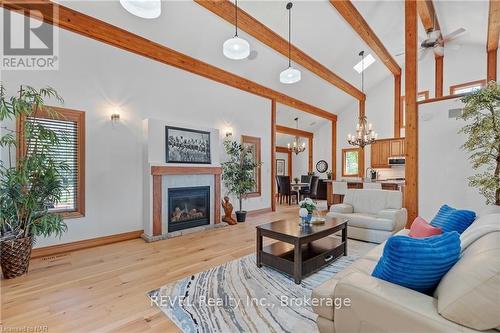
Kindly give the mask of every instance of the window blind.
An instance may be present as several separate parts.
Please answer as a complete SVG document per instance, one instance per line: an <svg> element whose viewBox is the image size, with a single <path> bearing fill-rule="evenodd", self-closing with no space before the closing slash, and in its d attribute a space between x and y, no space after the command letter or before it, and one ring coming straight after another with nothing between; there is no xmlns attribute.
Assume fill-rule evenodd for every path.
<svg viewBox="0 0 500 333"><path fill-rule="evenodd" d="M67 170L61 170L61 179L66 190L62 194L60 202L54 204L50 211L61 212L75 211L77 209L78 181L79 168L78 161L78 124L74 121L60 120L30 117L25 120L32 124L36 122L40 125L55 132L59 139L59 144L49 149L48 153L56 163L63 162L67 165ZM31 143L27 143L27 153L30 154L33 152L33 145L36 140L32 140ZM37 136L36 126L34 132L34 137Z"/></svg>

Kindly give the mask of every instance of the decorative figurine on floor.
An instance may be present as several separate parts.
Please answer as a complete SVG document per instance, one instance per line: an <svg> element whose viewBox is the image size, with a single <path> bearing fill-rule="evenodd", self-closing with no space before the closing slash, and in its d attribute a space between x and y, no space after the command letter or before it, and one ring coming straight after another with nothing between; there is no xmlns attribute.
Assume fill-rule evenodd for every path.
<svg viewBox="0 0 500 333"><path fill-rule="evenodd" d="M237 224L236 220L235 220L232 218L233 206L229 200L229 197L225 196L223 202L222 201L222 206L224 210L225 214L223 218L222 217L222 221L228 223L229 225L233 225Z"/></svg>

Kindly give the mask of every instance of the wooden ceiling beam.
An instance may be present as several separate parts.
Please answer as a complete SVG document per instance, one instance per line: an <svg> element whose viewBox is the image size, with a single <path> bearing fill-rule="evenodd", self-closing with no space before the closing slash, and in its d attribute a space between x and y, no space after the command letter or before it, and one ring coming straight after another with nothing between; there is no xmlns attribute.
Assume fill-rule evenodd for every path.
<svg viewBox="0 0 500 333"><path fill-rule="evenodd" d="M359 100L365 100L365 94L348 82L298 48L292 45L291 50L291 56L292 60L331 84ZM244 31L264 44L288 58L288 41L279 35L262 23L238 7L238 28ZM235 5L228 0L195 0L195 2L225 20L231 24L235 25Z"/></svg>
<svg viewBox="0 0 500 333"><path fill-rule="evenodd" d="M189 56L110 24L53 2L49 0L26 1L12 0L1 0L0 5L6 9L24 11L25 15L29 15L29 10L39 11L45 22L73 32L133 53L163 63L204 77L209 79L274 101L311 114L330 120L336 120L336 115L304 102L214 66Z"/></svg>
<svg viewBox="0 0 500 333"><path fill-rule="evenodd" d="M310 132L303 130L288 127L280 125L276 125L276 132L279 133L292 135L302 137L309 138L311 138L315 135L311 132Z"/></svg>
<svg viewBox="0 0 500 333"><path fill-rule="evenodd" d="M375 53L378 57L394 75L401 75L401 69L396 61L388 51L360 13L349 0L330 0L330 2L336 9L339 13L364 41Z"/></svg>
<svg viewBox="0 0 500 333"><path fill-rule="evenodd" d="M421 21L426 31L431 31L435 29L437 30L441 30L440 27L439 22L436 15L434 6L432 0L421 0L417 2L417 10Z"/></svg>
<svg viewBox="0 0 500 333"><path fill-rule="evenodd" d="M490 0L489 5L488 33L487 34L487 51L493 51L498 49L499 38L500 34L500 1L496 0Z"/></svg>

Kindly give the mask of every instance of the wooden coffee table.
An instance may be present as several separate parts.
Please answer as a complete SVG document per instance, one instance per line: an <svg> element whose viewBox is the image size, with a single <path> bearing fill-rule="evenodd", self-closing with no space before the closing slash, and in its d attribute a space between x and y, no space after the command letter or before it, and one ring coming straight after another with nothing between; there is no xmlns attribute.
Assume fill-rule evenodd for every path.
<svg viewBox="0 0 500 333"><path fill-rule="evenodd" d="M300 226L299 219L281 220L257 226L257 240L256 263L259 268L263 265L269 266L280 271L293 276L296 284L300 284L302 278L327 265L342 255L347 255L347 219L328 218L323 225ZM263 237L267 237L278 241L268 246L263 247ZM326 237L339 231L343 232L341 238L335 237Z"/></svg>

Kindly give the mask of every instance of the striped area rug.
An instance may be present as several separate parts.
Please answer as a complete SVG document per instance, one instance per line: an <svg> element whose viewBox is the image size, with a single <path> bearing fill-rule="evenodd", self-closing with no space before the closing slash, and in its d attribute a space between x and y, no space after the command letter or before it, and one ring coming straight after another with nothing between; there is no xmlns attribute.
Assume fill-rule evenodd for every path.
<svg viewBox="0 0 500 333"><path fill-rule="evenodd" d="M267 267L258 268L255 263L255 255L249 255L166 285L148 293L153 305L157 306L184 332L210 333L215 332L305 332L312 333L318 331L315 322L316 317L309 304L312 289L333 276L375 246L374 244L349 240L348 245L349 256L341 257L328 266L304 279L300 285L296 285L291 277Z"/></svg>

